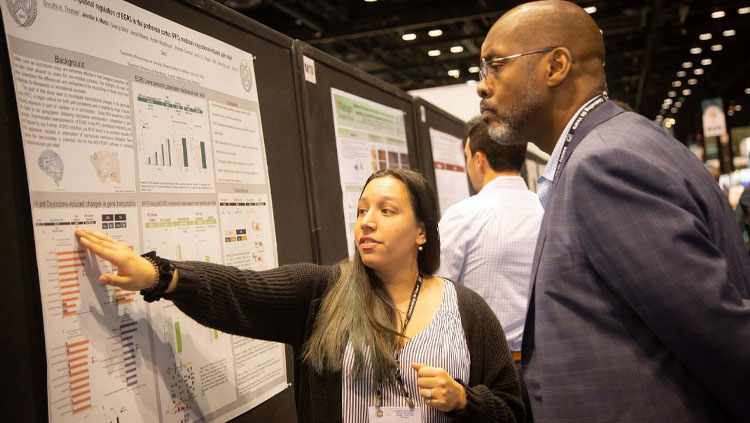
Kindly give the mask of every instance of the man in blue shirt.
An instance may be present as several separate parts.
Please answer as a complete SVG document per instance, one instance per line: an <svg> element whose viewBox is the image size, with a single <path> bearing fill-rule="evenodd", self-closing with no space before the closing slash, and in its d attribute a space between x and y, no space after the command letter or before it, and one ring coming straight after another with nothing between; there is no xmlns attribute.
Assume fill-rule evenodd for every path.
<svg viewBox="0 0 750 423"><path fill-rule="evenodd" d="M453 205L446 210L439 224L441 243L441 265L438 275L469 287L481 295L494 311L503 327L510 348L516 362L520 362L520 354L524 324L527 309L531 267L537 238L543 215L543 209L536 194L529 190L519 174L525 158L526 144L504 145L490 139L485 123L478 117L468 122L468 136L465 144L466 168L473 187L478 194Z"/></svg>

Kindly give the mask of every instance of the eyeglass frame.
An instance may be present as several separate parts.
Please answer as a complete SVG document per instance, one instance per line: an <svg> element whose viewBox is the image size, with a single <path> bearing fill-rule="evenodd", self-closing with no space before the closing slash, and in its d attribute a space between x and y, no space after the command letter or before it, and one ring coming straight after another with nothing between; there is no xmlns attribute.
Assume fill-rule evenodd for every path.
<svg viewBox="0 0 750 423"><path fill-rule="evenodd" d="M526 52L516 54L487 60L484 57L480 58L480 70L479 74L481 82L487 79L489 75L489 69L492 64L509 60L515 58L533 54L546 53L560 47L557 47L547 47L542 49Z"/></svg>

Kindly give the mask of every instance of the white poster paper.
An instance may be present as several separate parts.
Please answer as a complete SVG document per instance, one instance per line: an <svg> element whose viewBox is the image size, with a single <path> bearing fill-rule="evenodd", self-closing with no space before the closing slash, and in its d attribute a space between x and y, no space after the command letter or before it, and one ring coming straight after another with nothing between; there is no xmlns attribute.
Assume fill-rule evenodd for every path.
<svg viewBox="0 0 750 423"><path fill-rule="evenodd" d="M147 305L138 294L97 284L99 274L113 270L108 264L87 253L74 238L73 228L83 227L104 232L137 251L154 250L164 258L228 263L245 269L264 270L277 265L276 240L255 75L253 55L120 0L32 0L20 2L0 2L16 92L32 210L47 354L48 410L50 422L224 422L252 408L287 387L283 345L236 337L199 325L167 301Z"/></svg>
<svg viewBox="0 0 750 423"><path fill-rule="evenodd" d="M409 168L409 163L404 112L331 87L335 133L345 221L347 242L350 258L354 253L354 227L357 217L357 203L365 182L370 175L378 170L390 168Z"/></svg>
<svg viewBox="0 0 750 423"><path fill-rule="evenodd" d="M456 137L429 127L436 182L436 187L441 215L452 205L470 196L465 166L464 141Z"/></svg>

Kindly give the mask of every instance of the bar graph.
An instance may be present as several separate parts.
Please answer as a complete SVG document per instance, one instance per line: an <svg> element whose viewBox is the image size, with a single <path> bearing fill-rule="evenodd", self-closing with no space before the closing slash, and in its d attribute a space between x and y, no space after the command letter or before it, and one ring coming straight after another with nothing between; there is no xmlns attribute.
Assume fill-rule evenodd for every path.
<svg viewBox="0 0 750 423"><path fill-rule="evenodd" d="M91 392L89 380L88 353L89 341L86 339L79 341L70 343L66 343L66 351L68 366L68 373L72 410L74 415L83 411L91 408Z"/></svg>
<svg viewBox="0 0 750 423"><path fill-rule="evenodd" d="M56 253L56 259L59 279L60 299L63 316L68 317L76 314L80 292L79 277L85 277L84 263L86 259L85 251L81 249L80 250L62 251Z"/></svg>
<svg viewBox="0 0 750 423"><path fill-rule="evenodd" d="M137 322L133 321L120 324L120 340L122 344L122 349L125 378L126 387L132 387L137 385L136 350L134 338L135 332L137 332Z"/></svg>
<svg viewBox="0 0 750 423"><path fill-rule="evenodd" d="M179 143L172 147L173 143L172 139L167 138L157 145L155 143L151 145L145 135L142 143L146 146L143 148L144 164L157 167L177 167L187 169L192 167L202 170L207 170L206 142L199 140L189 140L185 137L181 137Z"/></svg>
<svg viewBox="0 0 750 423"><path fill-rule="evenodd" d="M214 184L213 154L209 126L207 102L203 99L171 91L165 91L152 87L133 83L134 109L138 159L140 164L139 181L141 190L145 192L211 192Z"/></svg>

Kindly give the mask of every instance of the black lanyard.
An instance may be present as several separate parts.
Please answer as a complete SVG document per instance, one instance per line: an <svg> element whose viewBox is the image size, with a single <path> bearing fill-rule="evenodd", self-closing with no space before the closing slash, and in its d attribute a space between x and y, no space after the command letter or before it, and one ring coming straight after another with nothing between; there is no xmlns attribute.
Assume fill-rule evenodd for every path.
<svg viewBox="0 0 750 423"><path fill-rule="evenodd" d="M563 146L556 168L555 173L559 170L565 157L565 154L569 144L572 140L576 130L585 117L600 105L609 100L608 93L604 92L603 93L594 98L581 112L574 116L572 125L565 139Z"/></svg>
<svg viewBox="0 0 750 423"><path fill-rule="evenodd" d="M419 272L411 297L403 325L399 340L403 338L407 327L412 316L423 281L423 276L421 272ZM406 399L407 403L410 408L414 408L414 403L406 388L401 375L399 357L403 347L396 349L395 356L396 367L394 376L402 394ZM382 393L379 385L376 390L376 395L375 406L380 407L382 403Z"/></svg>

